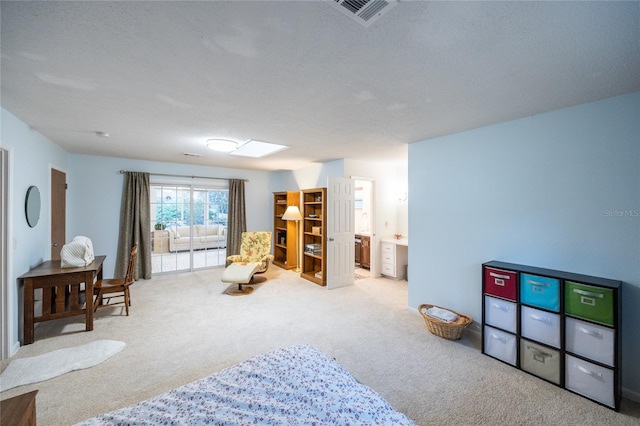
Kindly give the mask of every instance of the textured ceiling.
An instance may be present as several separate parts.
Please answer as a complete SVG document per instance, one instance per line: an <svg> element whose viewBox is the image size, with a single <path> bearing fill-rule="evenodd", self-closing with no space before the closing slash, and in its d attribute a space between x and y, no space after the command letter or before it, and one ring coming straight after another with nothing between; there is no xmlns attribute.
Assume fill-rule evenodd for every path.
<svg viewBox="0 0 640 426"><path fill-rule="evenodd" d="M95 2L1 2L1 106L71 153L264 170L291 169L339 158L407 163L407 143L640 90L640 2L447 2L403 1L366 29L321 1ZM216 153L206 148L206 138L220 137L243 141L254 139L291 146L286 150L259 160ZM95 131L110 132L111 138L97 138ZM202 157L184 157L185 151Z"/></svg>

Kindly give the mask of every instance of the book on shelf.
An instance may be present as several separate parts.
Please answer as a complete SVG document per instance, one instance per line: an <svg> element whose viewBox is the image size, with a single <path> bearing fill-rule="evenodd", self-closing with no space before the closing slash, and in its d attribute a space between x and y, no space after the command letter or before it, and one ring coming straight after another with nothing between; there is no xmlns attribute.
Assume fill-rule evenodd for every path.
<svg viewBox="0 0 640 426"><path fill-rule="evenodd" d="M320 244L305 244L305 252L317 255L321 255L322 253L322 245Z"/></svg>

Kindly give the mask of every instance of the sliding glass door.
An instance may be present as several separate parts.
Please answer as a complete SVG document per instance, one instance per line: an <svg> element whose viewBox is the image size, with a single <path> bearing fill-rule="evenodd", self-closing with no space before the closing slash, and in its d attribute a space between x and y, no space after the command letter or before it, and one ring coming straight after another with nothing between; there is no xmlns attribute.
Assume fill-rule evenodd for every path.
<svg viewBox="0 0 640 426"><path fill-rule="evenodd" d="M151 194L151 223L154 228L152 232L152 270L154 274L225 266L226 250L228 199L228 185L226 181L215 182L208 184L154 183L150 185Z"/></svg>

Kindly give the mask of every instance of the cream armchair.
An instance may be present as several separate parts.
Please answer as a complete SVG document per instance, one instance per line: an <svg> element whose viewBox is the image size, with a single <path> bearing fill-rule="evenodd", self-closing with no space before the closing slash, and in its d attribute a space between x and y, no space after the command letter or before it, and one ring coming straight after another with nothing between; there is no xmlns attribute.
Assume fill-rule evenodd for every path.
<svg viewBox="0 0 640 426"><path fill-rule="evenodd" d="M233 263L251 263L260 262L261 266L254 273L263 273L267 271L269 264L275 257L270 253L271 249L271 237L272 233L269 231L254 231L252 232L243 232L241 238L241 243L240 254L236 255L231 255L227 257L227 261Z"/></svg>

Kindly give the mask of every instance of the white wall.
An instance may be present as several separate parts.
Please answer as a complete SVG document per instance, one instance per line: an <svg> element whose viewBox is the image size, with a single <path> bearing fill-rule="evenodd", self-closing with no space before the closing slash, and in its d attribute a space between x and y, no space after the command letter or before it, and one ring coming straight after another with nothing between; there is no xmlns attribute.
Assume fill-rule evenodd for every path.
<svg viewBox="0 0 640 426"><path fill-rule="evenodd" d="M390 237L395 233L407 234L406 202L400 202L398 198L400 190L407 191L406 167L396 166L390 166L385 164L355 160L345 160L345 177L356 177L372 179L375 183L375 197L376 221L375 225L376 233L379 238Z"/></svg>
<svg viewBox="0 0 640 426"><path fill-rule="evenodd" d="M373 180L361 180L357 178L355 180L355 200L358 201L358 193L361 193L360 197L361 206L355 206L354 211L355 212L354 219L354 228L355 234L367 233L371 233L372 229L372 211L374 203L373 188Z"/></svg>
<svg viewBox="0 0 640 426"><path fill-rule="evenodd" d="M33 267L50 258L51 215L50 210L50 171L52 167L66 172L68 162L66 152L48 140L2 107L0 111L1 130L0 135L0 144L9 150L12 161L12 169L10 173L11 191L8 246L10 260L8 280L8 298L13 309L14 319L9 327L10 351L13 355L16 349L19 336L19 325L17 318L22 316L22 299L17 298L22 291L16 278ZM33 229L28 226L24 212L26 192L31 185L37 186L41 194L41 212L39 221Z"/></svg>
<svg viewBox="0 0 640 426"><path fill-rule="evenodd" d="M375 209L374 225L375 233L371 240L372 254L376 260L372 265L371 274L375 277L379 276L381 263L379 246L381 238L390 237L395 233L400 233L408 236L407 219L407 202L399 202L399 191L407 191L407 166L394 166L387 164L353 160L345 160L345 177L352 177L367 178L375 181L374 197Z"/></svg>
<svg viewBox="0 0 640 426"><path fill-rule="evenodd" d="M117 250L121 200L125 175L119 174L120 170L183 175L229 178L244 178L249 180L245 184L245 190L247 225L247 230L269 230L273 228L272 215L269 209L272 203L272 180L269 172L178 164L116 158L80 155L69 155L71 167L68 177L68 197L67 201L68 211L67 235L69 239L76 235L82 235L91 238L96 254L107 254L104 266L105 274L115 274L115 262Z"/></svg>
<svg viewBox="0 0 640 426"><path fill-rule="evenodd" d="M401 167L396 167L396 177L397 187L395 190L398 198L396 218L397 218L396 228L397 232L408 237L409 232L408 213L409 202L408 193L408 166L406 165ZM401 196L406 194L407 199L405 200L400 199Z"/></svg>
<svg viewBox="0 0 640 426"><path fill-rule="evenodd" d="M409 281L409 305L415 307L422 303L431 303L471 314L477 321L481 321L481 263L496 260L623 280L623 315L622 326L623 388L640 396L640 339L637 328L640 323L640 179L640 92L417 143L409 145L409 222L410 236L409 265L420 265L420 271L411 275L421 277Z"/></svg>
<svg viewBox="0 0 640 426"><path fill-rule="evenodd" d="M327 177L340 177L344 176L344 160L335 160L330 162L314 164L314 165L291 171L286 171L274 172L276 182L274 191L290 191L319 188L327 188Z"/></svg>

